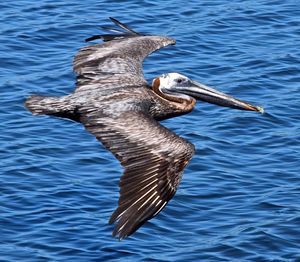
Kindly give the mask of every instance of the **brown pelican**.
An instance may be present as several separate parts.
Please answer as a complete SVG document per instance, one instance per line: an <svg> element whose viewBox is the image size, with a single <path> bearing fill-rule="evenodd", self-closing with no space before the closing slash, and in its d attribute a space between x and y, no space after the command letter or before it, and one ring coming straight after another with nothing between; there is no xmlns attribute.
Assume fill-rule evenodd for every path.
<svg viewBox="0 0 300 262"><path fill-rule="evenodd" d="M113 30L118 33L93 36L86 40L103 39L105 43L90 45L82 48L74 58L74 70L78 75L75 91L70 95L59 97L30 96L25 103L26 107L35 115L43 114L67 118L80 122L91 133L119 160L124 168L124 172L120 180L120 195L117 208L110 218L109 223L116 223L113 235L122 239L133 233L148 220L157 215L174 195L181 179L183 170L194 154L194 145L161 125L158 121L185 114L191 112L197 99L222 106L245 110L262 112L262 108L249 104L194 81L183 75L176 73L164 74L154 79L150 87L143 76L142 62L151 53L166 46L175 44L175 39L163 36L141 35L115 19L110 19L123 30Z"/></svg>

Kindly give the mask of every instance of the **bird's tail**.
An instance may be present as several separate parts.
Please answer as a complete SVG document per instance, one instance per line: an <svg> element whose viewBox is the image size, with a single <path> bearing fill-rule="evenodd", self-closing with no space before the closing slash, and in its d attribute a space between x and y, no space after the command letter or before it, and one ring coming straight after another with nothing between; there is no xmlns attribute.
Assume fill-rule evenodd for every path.
<svg viewBox="0 0 300 262"><path fill-rule="evenodd" d="M65 97L49 97L33 95L33 96L28 97L28 98L25 102L25 107L34 115L40 115L44 114L51 115L55 115L60 116L60 114L65 114L69 112L71 113L72 109L69 103L66 103Z"/></svg>

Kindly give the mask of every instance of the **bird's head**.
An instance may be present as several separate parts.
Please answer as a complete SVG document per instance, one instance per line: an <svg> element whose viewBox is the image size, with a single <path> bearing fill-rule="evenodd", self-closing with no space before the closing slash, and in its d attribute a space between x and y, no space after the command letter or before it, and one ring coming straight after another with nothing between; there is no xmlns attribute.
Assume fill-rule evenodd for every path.
<svg viewBox="0 0 300 262"><path fill-rule="evenodd" d="M263 113L263 108L261 107L255 106L248 103L225 94L212 88L202 84L194 81L183 75L176 73L167 73L169 74L164 74L158 77L153 80L153 87L158 88L161 93L173 96L182 97L189 96L202 101L221 106L233 108L243 110L248 110L255 111Z"/></svg>

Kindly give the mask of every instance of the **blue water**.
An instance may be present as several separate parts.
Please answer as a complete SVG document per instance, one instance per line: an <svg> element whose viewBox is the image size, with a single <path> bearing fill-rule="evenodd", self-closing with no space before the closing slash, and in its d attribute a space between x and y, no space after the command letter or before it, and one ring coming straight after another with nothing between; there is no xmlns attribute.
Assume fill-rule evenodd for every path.
<svg viewBox="0 0 300 262"><path fill-rule="evenodd" d="M20 0L0 2L0 121L0 159L0 261L300 261L300 19L299 1L224 1L147 1L47 1ZM118 162L80 124L56 118L32 116L23 106L24 99L31 94L64 95L73 91L75 77L71 65L74 54L84 43L85 38L99 33L98 25L110 25L109 16L116 17L139 32L168 35L177 39L177 44L152 55L144 63L145 76L149 80L163 73L175 71L265 108L266 114L240 111L199 103L191 114L162 122L166 126L196 145L197 151L187 168L176 196L158 216L147 223L128 239L119 241L111 236L113 227L108 224L108 219L117 205L118 193L118 181L122 170Z"/></svg>

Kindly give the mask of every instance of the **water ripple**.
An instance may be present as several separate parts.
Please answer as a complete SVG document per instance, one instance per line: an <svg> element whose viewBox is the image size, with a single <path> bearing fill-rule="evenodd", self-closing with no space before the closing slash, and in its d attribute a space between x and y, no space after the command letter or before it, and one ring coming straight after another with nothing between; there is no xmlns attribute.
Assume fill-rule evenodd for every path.
<svg viewBox="0 0 300 262"><path fill-rule="evenodd" d="M300 214L299 159L300 146L299 38L300 12L296 1L197 1L159 1L72 1L56 3L49 0L38 1L22 0L10 5L1 2L1 55L0 68L1 102L0 115L1 119L0 232L0 261L259 261L300 261ZM261 115L218 107L199 102L192 114L162 122L167 127L195 144L197 153L187 167L177 194L160 215L150 221L131 237L120 242L111 237L112 226L108 225L108 219L117 205L119 177L122 171L120 164L90 135L79 124L49 117L33 117L22 105L29 94L64 95L73 91L75 77L71 65L75 52L85 44L84 39L88 36L99 33L98 25L109 25L108 16L116 17L141 32L168 35L177 39L177 44L152 55L144 62L145 76L149 81L161 73L175 71L266 108L266 112Z"/></svg>

